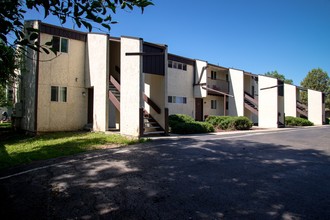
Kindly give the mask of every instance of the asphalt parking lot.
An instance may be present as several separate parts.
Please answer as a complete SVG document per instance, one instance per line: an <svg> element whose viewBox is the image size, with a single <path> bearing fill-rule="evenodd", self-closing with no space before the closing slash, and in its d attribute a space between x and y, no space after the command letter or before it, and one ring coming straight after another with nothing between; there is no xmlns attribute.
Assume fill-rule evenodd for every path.
<svg viewBox="0 0 330 220"><path fill-rule="evenodd" d="M330 126L319 127L234 133L218 135L202 135L160 138L147 143L121 148L96 151L75 156L39 162L13 169L0 172L0 219L330 219Z"/></svg>

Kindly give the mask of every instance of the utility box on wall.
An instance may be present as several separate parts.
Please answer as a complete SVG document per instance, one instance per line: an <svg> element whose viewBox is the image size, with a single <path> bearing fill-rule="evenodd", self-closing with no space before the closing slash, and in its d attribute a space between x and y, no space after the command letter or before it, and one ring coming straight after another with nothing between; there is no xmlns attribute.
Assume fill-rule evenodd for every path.
<svg viewBox="0 0 330 220"><path fill-rule="evenodd" d="M17 118L20 117L24 116L23 115L23 110L22 103L15 103L13 111L13 116Z"/></svg>

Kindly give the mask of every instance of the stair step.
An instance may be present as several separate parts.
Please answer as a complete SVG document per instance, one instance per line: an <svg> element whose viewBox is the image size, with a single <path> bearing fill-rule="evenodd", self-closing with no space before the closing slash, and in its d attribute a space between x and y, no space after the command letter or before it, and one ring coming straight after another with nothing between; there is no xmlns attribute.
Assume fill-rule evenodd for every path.
<svg viewBox="0 0 330 220"><path fill-rule="evenodd" d="M144 132L144 135L157 134L165 134L165 132L163 131L151 131L149 132Z"/></svg>
<svg viewBox="0 0 330 220"><path fill-rule="evenodd" d="M146 126L143 128L148 129L158 129L162 127L158 126Z"/></svg>

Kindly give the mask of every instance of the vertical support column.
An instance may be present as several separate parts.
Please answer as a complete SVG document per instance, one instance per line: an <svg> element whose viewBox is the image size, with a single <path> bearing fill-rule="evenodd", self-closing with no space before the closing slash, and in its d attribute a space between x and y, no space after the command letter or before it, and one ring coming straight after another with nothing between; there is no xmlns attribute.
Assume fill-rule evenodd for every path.
<svg viewBox="0 0 330 220"><path fill-rule="evenodd" d="M308 90L308 119L316 125L321 125L323 124L323 120L325 113L324 105L322 101L322 92L317 91L309 89Z"/></svg>
<svg viewBox="0 0 330 220"><path fill-rule="evenodd" d="M229 115L234 116L244 116L244 76L243 71L239 70L231 69L229 69L230 87L230 92L229 94L234 96L234 98L229 99Z"/></svg>
<svg viewBox="0 0 330 220"><path fill-rule="evenodd" d="M138 55L131 56L126 53L138 53L142 52L143 40L138 38L121 37L121 73L120 77L121 87L121 109L120 116L121 128L120 130L121 134L131 136L137 137L141 135L140 114L140 108L144 108L142 94L144 90L144 77L142 71L142 62L143 56L136 56Z"/></svg>
<svg viewBox="0 0 330 220"><path fill-rule="evenodd" d="M277 84L278 86L278 80L274 78L259 75L261 76L258 77L259 81L259 109L258 107L259 113L259 127L268 128L277 128L278 126L278 89Z"/></svg>
<svg viewBox="0 0 330 220"><path fill-rule="evenodd" d="M297 97L296 90L297 92L296 86L287 84L284 84L284 108L285 116L290 116L297 117Z"/></svg>
<svg viewBox="0 0 330 220"><path fill-rule="evenodd" d="M164 128L165 132L165 135L168 135L169 131L169 112L168 108L163 109L165 110L164 113L164 118L165 124Z"/></svg>
<svg viewBox="0 0 330 220"><path fill-rule="evenodd" d="M109 83L109 39L108 35L98 34L88 34L87 39L87 63L88 69L86 75L86 87L94 87L93 108L93 131L104 131L108 130L108 125L109 99L108 95Z"/></svg>

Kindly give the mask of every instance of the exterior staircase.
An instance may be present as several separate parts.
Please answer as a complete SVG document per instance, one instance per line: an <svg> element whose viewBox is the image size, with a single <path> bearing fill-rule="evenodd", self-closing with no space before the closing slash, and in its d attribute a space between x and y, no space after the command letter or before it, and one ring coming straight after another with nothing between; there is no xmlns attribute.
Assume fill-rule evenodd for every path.
<svg viewBox="0 0 330 220"><path fill-rule="evenodd" d="M144 109L143 108L141 113L140 111L140 118L142 114L142 124L140 121L140 126L141 132L140 136L145 136L162 135L166 135L167 133L164 128L162 128L159 124L150 113L149 113ZM111 75L110 77L109 88L109 98L110 100L114 105L119 112L120 110L120 85L118 81ZM146 103L154 109L156 113L160 114L161 110L149 97L144 94L143 93L143 98Z"/></svg>
<svg viewBox="0 0 330 220"><path fill-rule="evenodd" d="M246 92L244 92L244 107L253 113L253 114L258 115L258 100L248 93Z"/></svg>
<svg viewBox="0 0 330 220"><path fill-rule="evenodd" d="M109 91L109 98L110 100L114 105L119 112L120 110L120 85L118 81L112 76L110 76Z"/></svg>
<svg viewBox="0 0 330 220"><path fill-rule="evenodd" d="M304 104L299 101L297 101L297 106L296 104L297 108L297 112L302 116L307 118L308 116L308 107Z"/></svg>
<svg viewBox="0 0 330 220"><path fill-rule="evenodd" d="M161 135L165 135L166 133L165 131L159 124L152 116L153 115L149 114L146 110L143 110L143 135L141 136L148 136Z"/></svg>

